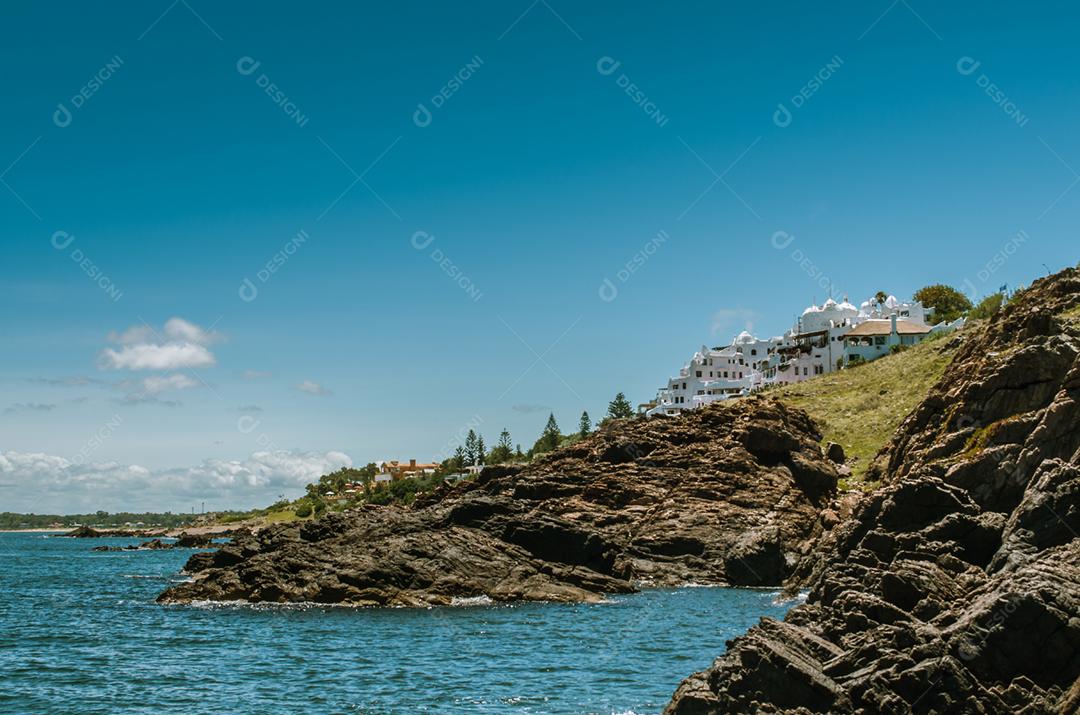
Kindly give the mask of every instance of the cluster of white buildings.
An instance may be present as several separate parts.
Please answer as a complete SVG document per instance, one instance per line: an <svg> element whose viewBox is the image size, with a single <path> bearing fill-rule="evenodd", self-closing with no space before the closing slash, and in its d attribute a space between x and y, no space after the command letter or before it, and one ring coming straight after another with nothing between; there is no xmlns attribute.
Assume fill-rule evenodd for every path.
<svg viewBox="0 0 1080 715"><path fill-rule="evenodd" d="M907 303L890 296L882 302L865 301L858 308L845 299L839 303L830 298L821 306L813 305L805 309L795 325L782 336L762 340L743 330L727 347L701 347L684 367L660 389L654 402L639 407L647 416L672 415L717 401L744 395L770 385L795 383L838 370L852 364L876 359L892 352L895 346L909 346L920 342L933 332L956 329L964 320L932 326L933 310L917 301Z"/></svg>

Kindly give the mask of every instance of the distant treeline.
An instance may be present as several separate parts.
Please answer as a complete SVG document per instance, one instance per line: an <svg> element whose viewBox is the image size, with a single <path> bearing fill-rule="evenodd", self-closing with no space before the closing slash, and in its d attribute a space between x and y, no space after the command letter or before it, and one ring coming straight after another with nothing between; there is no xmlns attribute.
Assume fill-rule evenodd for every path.
<svg viewBox="0 0 1080 715"><path fill-rule="evenodd" d="M0 512L0 529L21 529L48 528L53 526L72 527L79 525L88 525L114 528L138 524L145 527L157 526L170 528L192 524L200 515L166 513L135 513L123 512L113 513L99 511L94 513L66 515L44 514L24 514L8 512Z"/></svg>

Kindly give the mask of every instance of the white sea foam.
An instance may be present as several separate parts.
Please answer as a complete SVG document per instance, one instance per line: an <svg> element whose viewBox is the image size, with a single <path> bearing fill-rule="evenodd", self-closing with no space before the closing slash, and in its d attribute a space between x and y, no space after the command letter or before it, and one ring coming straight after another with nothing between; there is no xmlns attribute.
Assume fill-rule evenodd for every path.
<svg viewBox="0 0 1080 715"><path fill-rule="evenodd" d="M808 590L802 590L792 596L786 596L783 592L779 591L773 593L772 604L776 606L793 606L800 605L806 602L809 592Z"/></svg>
<svg viewBox="0 0 1080 715"><path fill-rule="evenodd" d="M492 599L484 594L480 596L468 597L453 597L450 606L480 606L491 605L494 603Z"/></svg>

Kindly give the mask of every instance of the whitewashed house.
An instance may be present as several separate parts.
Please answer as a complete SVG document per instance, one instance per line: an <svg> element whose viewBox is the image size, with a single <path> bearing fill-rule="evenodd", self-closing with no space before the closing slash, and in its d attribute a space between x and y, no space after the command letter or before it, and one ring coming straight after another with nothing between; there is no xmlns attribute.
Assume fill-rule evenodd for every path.
<svg viewBox="0 0 1080 715"><path fill-rule="evenodd" d="M932 331L931 327L921 323L906 319L900 319L894 314L887 319L873 318L864 321L849 331L845 337L844 356L844 365L864 361L868 362L889 354L895 346L912 346L926 338Z"/></svg>
<svg viewBox="0 0 1080 715"><path fill-rule="evenodd" d="M736 345L710 349L704 345L695 353L687 364L659 390L654 406L646 411L646 416L675 415L684 410L698 407L734 396L749 394L756 383L760 383L760 375L754 376L754 370L746 358ZM744 350L757 349L743 346Z"/></svg>
<svg viewBox="0 0 1080 715"><path fill-rule="evenodd" d="M760 339L745 331L736 336L729 346L710 349L704 346L692 356L688 363L658 391L656 399L640 407L645 416L672 415L717 401L744 395L768 385L796 383L835 371L855 360L869 361L890 353L893 345L913 345L937 329L953 329L962 325L962 321L932 328L928 325L934 312L917 301L906 303L891 295L880 303L868 299L858 308L846 299L841 302L829 298L821 306L811 305L803 311L795 326L779 337Z"/></svg>

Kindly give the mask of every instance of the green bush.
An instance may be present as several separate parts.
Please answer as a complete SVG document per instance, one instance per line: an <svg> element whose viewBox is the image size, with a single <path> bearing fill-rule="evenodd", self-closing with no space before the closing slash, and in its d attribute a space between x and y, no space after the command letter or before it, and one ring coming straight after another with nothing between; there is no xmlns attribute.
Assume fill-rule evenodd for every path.
<svg viewBox="0 0 1080 715"><path fill-rule="evenodd" d="M306 502L301 504L297 508L295 512L298 518L305 518L309 517L313 512L313 508Z"/></svg>
<svg viewBox="0 0 1080 715"><path fill-rule="evenodd" d="M1003 293L997 293L984 297L971 311L968 317L979 319L986 319L990 318L1000 311L1005 301L1005 297Z"/></svg>

